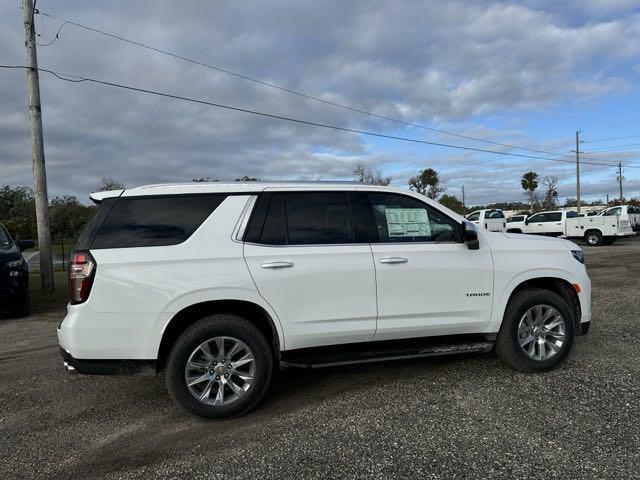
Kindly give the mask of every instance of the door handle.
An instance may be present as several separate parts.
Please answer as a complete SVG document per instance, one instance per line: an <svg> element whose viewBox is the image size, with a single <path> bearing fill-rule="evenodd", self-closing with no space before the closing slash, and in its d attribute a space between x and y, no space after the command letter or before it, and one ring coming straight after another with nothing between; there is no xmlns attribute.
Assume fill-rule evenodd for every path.
<svg viewBox="0 0 640 480"><path fill-rule="evenodd" d="M285 268L289 268L294 266L294 262L284 261L273 261L275 262L270 262L262 264L261 267L264 268L274 269Z"/></svg>
<svg viewBox="0 0 640 480"><path fill-rule="evenodd" d="M407 263L408 259L405 257L385 257L380 259L380 263L387 264L394 264Z"/></svg>

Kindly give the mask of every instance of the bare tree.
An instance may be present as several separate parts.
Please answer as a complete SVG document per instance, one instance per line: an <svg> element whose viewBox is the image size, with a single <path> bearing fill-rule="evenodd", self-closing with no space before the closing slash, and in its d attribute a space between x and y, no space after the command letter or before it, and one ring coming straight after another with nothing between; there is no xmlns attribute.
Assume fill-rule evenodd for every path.
<svg viewBox="0 0 640 480"><path fill-rule="evenodd" d="M353 174L358 182L368 184L385 186L390 184L392 177L390 176L383 176L381 170L377 169L373 169L360 164L357 164L354 170L353 169Z"/></svg>
<svg viewBox="0 0 640 480"><path fill-rule="evenodd" d="M122 182L109 177L103 177L97 191L121 190L126 188L126 185Z"/></svg>
<svg viewBox="0 0 640 480"><path fill-rule="evenodd" d="M542 180L542 185L544 189L544 198L542 202L543 208L546 210L551 210L556 208L557 204L558 192L557 188L558 182L558 178L554 176L547 176Z"/></svg>
<svg viewBox="0 0 640 480"><path fill-rule="evenodd" d="M410 189L427 196L427 197L435 200L442 193L447 190L447 186L441 183L438 172L433 169L429 168L421 171L416 177L413 177L408 181Z"/></svg>

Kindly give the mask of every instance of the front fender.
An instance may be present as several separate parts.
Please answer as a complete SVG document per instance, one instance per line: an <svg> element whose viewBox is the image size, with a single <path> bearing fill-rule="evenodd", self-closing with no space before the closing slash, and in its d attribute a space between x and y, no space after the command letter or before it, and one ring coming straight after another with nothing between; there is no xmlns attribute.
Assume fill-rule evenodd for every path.
<svg viewBox="0 0 640 480"><path fill-rule="evenodd" d="M494 307L492 313L492 317L488 326L488 332L495 333L499 331L509 299L515 290L522 284L527 281L542 278L553 278L567 281L569 283L575 283L576 279L575 275L568 271L557 268L533 268L521 272L509 278L500 286L496 280L495 292L501 292L500 296L494 296Z"/></svg>

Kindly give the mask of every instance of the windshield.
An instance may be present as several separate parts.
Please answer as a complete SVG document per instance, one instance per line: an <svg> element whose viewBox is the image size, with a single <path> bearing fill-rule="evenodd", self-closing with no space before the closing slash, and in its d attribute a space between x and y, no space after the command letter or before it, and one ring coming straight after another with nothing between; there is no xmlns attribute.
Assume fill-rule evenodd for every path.
<svg viewBox="0 0 640 480"><path fill-rule="evenodd" d="M0 247L7 247L11 245L12 241L10 237L6 231L1 225L0 227Z"/></svg>
<svg viewBox="0 0 640 480"><path fill-rule="evenodd" d="M504 218L504 215L502 211L500 210L488 210L485 215L485 218L495 219L496 218Z"/></svg>

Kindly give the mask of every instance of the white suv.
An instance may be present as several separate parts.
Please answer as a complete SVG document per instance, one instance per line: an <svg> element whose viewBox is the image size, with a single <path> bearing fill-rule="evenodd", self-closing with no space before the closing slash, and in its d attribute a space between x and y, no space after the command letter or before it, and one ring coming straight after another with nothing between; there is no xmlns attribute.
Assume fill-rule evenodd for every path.
<svg viewBox="0 0 640 480"><path fill-rule="evenodd" d="M511 238L511 234L480 231L453 212L417 193L388 187L310 182L158 185L92 194L99 208L81 236L70 263L71 302L57 333L62 355L69 371L83 373L166 372L167 388L177 403L192 413L212 419L243 414L254 408L265 394L274 369L282 365L310 367L444 354L494 351L515 369L531 372L553 368L568 355L576 335L587 333L590 322L590 283L579 247L567 240L533 237Z"/></svg>

